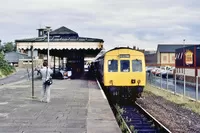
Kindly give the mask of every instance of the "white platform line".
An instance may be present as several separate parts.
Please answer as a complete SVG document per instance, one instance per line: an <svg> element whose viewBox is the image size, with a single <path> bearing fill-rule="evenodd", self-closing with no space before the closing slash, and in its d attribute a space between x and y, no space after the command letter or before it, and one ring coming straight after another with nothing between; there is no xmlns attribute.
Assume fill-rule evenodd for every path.
<svg viewBox="0 0 200 133"><path fill-rule="evenodd" d="M98 85L104 98L105 99L107 99L103 90L102 89L100 84L98 80L96 79Z"/></svg>
<svg viewBox="0 0 200 133"><path fill-rule="evenodd" d="M0 102L0 105L4 105L9 103L8 102Z"/></svg>

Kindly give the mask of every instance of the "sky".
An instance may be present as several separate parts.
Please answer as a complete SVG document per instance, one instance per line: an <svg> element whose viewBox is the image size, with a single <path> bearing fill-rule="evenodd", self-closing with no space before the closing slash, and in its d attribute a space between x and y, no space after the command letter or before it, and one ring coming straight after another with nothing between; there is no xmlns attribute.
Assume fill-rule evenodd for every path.
<svg viewBox="0 0 200 133"><path fill-rule="evenodd" d="M186 44L200 44L200 0L5 0L1 0L0 9L0 38L3 44L5 42L13 42L18 39L37 37L38 34L36 29L45 27L46 26L51 26L53 30L58 28L64 26L78 33L82 37L100 38L104 40L104 45L105 49L110 49L119 46L127 46L131 47L135 46L147 50L156 50L158 44L182 44L184 38Z"/></svg>

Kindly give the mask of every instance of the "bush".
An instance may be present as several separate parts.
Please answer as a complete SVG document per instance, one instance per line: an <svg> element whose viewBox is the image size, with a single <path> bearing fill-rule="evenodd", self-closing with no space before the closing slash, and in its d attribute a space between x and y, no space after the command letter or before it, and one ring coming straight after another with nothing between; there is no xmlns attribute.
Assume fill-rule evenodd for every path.
<svg viewBox="0 0 200 133"><path fill-rule="evenodd" d="M15 68L7 63L4 59L3 53L2 55L0 52L0 77L9 75L10 74L14 72L15 70Z"/></svg>

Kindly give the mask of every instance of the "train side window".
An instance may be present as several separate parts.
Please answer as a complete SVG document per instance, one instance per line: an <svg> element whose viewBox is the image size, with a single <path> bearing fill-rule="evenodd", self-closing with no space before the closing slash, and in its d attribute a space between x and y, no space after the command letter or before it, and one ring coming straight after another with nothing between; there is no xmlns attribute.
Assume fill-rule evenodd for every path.
<svg viewBox="0 0 200 133"><path fill-rule="evenodd" d="M132 71L135 72L142 72L142 61L137 59L136 60L132 60Z"/></svg>
<svg viewBox="0 0 200 133"><path fill-rule="evenodd" d="M108 72L118 72L118 60L108 60Z"/></svg>
<svg viewBox="0 0 200 133"><path fill-rule="evenodd" d="M120 68L121 72L129 72L130 70L130 61L128 60L120 60L120 62L121 70Z"/></svg>

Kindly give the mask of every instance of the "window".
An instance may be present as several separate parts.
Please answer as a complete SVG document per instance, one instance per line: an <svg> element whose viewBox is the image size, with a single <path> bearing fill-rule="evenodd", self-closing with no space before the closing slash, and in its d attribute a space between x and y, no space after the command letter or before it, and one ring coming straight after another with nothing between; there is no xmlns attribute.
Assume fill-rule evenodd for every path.
<svg viewBox="0 0 200 133"><path fill-rule="evenodd" d="M163 56L163 61L167 61L167 56Z"/></svg>
<svg viewBox="0 0 200 133"><path fill-rule="evenodd" d="M117 72L118 70L118 60L109 60L108 63L108 72Z"/></svg>
<svg viewBox="0 0 200 133"><path fill-rule="evenodd" d="M143 61L139 60L135 59L137 60L132 60L132 71L135 72L142 72L142 62Z"/></svg>
<svg viewBox="0 0 200 133"><path fill-rule="evenodd" d="M43 31L40 31L40 36L44 35L43 34Z"/></svg>
<svg viewBox="0 0 200 133"><path fill-rule="evenodd" d="M175 61L175 56L172 56L172 61Z"/></svg>
<svg viewBox="0 0 200 133"><path fill-rule="evenodd" d="M121 72L129 72L130 70L130 61L128 60L120 60L121 70L120 68Z"/></svg>

